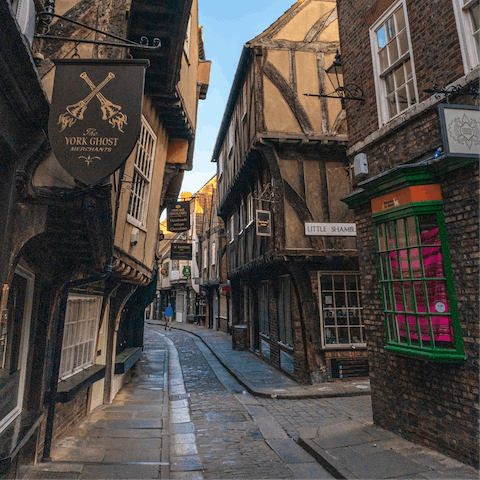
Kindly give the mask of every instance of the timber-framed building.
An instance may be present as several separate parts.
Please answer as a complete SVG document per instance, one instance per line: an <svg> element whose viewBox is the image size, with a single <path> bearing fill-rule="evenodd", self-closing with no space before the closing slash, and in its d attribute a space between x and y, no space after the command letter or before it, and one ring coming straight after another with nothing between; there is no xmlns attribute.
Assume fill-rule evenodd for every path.
<svg viewBox="0 0 480 480"><path fill-rule="evenodd" d="M345 115L339 100L306 96L328 90L325 70L333 61L339 46L336 3L328 0L307 0L295 4L271 26L244 46L213 154L213 161L217 163L218 189L218 213L226 224L228 277L231 283L232 323L248 325L248 348L297 380L308 382L320 382L349 375L362 376L367 374L357 254L355 237L305 235L305 223L353 223L353 216L340 200L350 191L350 176L345 150L347 141Z"/></svg>

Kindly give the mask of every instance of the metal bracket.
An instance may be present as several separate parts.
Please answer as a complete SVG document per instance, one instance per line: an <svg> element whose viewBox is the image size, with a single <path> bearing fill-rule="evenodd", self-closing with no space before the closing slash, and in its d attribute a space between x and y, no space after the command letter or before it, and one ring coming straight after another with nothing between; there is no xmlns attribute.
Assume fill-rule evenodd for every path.
<svg viewBox="0 0 480 480"><path fill-rule="evenodd" d="M85 43L113 46L125 48L132 48L140 50L146 50L155 51L159 50L161 46L161 42L159 38L154 38L152 42L154 45L149 45L149 39L145 36L141 37L140 43L135 42L100 30L68 18L64 16L45 11L40 13L36 16L42 24L47 27L47 34L50 28L50 23L53 17L61 19L87 29L107 36L120 41L124 43L112 42L113 41L90 40L78 38L56 36L45 34L38 34L33 37L35 38L49 40L56 40L68 42Z"/></svg>
<svg viewBox="0 0 480 480"><path fill-rule="evenodd" d="M422 90L427 94L434 95L437 100L439 100L444 96L447 103L449 103L451 96L458 95L469 95L478 96L478 88L473 85L474 84L464 86L458 85L451 85L453 86L439 88L438 84L434 84L431 88Z"/></svg>

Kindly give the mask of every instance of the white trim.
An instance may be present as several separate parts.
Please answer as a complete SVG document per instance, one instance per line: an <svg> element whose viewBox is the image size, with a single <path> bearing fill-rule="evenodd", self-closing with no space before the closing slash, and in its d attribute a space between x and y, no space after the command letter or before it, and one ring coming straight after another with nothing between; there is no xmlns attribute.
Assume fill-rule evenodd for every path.
<svg viewBox="0 0 480 480"><path fill-rule="evenodd" d="M70 377L94 364L95 360L95 348L98 332L98 328L103 298L101 295L84 295L77 294L68 296L65 320L64 335L62 343L62 349L59 374L59 381ZM89 335L88 330L89 325L83 325L81 329L83 336L80 338L78 331L78 326L82 322L88 321L86 316L79 314L71 323L68 316L71 312L70 305L74 302L91 302L94 302L93 309L89 314L90 323L93 318L93 324L90 324L91 330ZM85 352L81 353L83 359L80 363L79 358L75 358L75 350L78 345L85 345L92 342L90 355L87 356ZM74 356L71 360L64 356L66 349L73 349ZM68 340L69 345L64 345L69 335L73 337ZM68 360L71 364L67 367L64 363ZM82 314L84 314L84 307L82 306ZM71 325L76 325L70 329L68 327Z"/></svg>
<svg viewBox="0 0 480 480"><path fill-rule="evenodd" d="M472 37L473 35L473 30L470 15L471 14L465 10L479 1L477 0L471 0L466 2L463 0L453 0L453 7L462 58L464 73L467 74L474 69L480 64L479 59L479 52L480 46L475 44L475 42Z"/></svg>
<svg viewBox="0 0 480 480"><path fill-rule="evenodd" d="M19 362L18 362L20 373L18 394L17 399L17 403L13 410L8 414L4 418L0 419L0 432L4 430L16 416L20 414L22 410L25 385L26 369L28 354L29 341L30 335L29 336L30 329L33 298L35 275L21 260L15 270L15 274L21 276L27 280L27 288L25 296L25 304L23 320L22 324L19 354Z"/></svg>
<svg viewBox="0 0 480 480"><path fill-rule="evenodd" d="M134 163L134 173L133 173L131 190L129 198L129 204L127 207L127 221L132 224L145 230L146 228L150 195L155 159L157 138L154 132L143 115L141 129L137 144ZM136 203L130 203L133 196ZM132 207L137 212L132 212Z"/></svg>
<svg viewBox="0 0 480 480"><path fill-rule="evenodd" d="M379 127L402 115L417 104L419 98L416 79L416 74L413 56L413 50L411 40L408 17L406 6L406 0L398 0L387 9L382 15L369 29L371 50L373 67L378 119ZM408 52L405 53L395 61L391 63L385 71L381 71L379 61L377 32L391 15L393 15L399 8L403 8L408 45ZM415 98L415 102L411 105L401 111L390 117L388 111L386 90L384 77L387 72L391 72L399 65L404 64L406 59L410 60ZM405 80L405 89L407 83ZM394 37L397 38L396 32Z"/></svg>

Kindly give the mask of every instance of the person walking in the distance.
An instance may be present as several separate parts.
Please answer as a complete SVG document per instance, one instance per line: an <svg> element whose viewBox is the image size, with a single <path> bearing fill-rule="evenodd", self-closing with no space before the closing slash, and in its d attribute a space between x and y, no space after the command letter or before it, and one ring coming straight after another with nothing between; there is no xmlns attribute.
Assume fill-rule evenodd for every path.
<svg viewBox="0 0 480 480"><path fill-rule="evenodd" d="M165 330L167 330L167 327L170 331L171 329L171 323L173 315L173 309L170 302L165 310L165 319L166 321L165 326Z"/></svg>

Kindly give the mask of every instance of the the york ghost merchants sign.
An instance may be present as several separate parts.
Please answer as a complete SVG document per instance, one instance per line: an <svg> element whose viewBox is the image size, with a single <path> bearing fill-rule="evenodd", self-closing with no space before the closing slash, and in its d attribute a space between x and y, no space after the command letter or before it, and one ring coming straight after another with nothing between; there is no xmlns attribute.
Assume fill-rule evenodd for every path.
<svg viewBox="0 0 480 480"><path fill-rule="evenodd" d="M64 169L76 179L87 185L95 184L117 170L128 157L134 148L140 131L145 70L149 63L145 60L55 60L56 71L49 120L49 137L53 152Z"/></svg>

